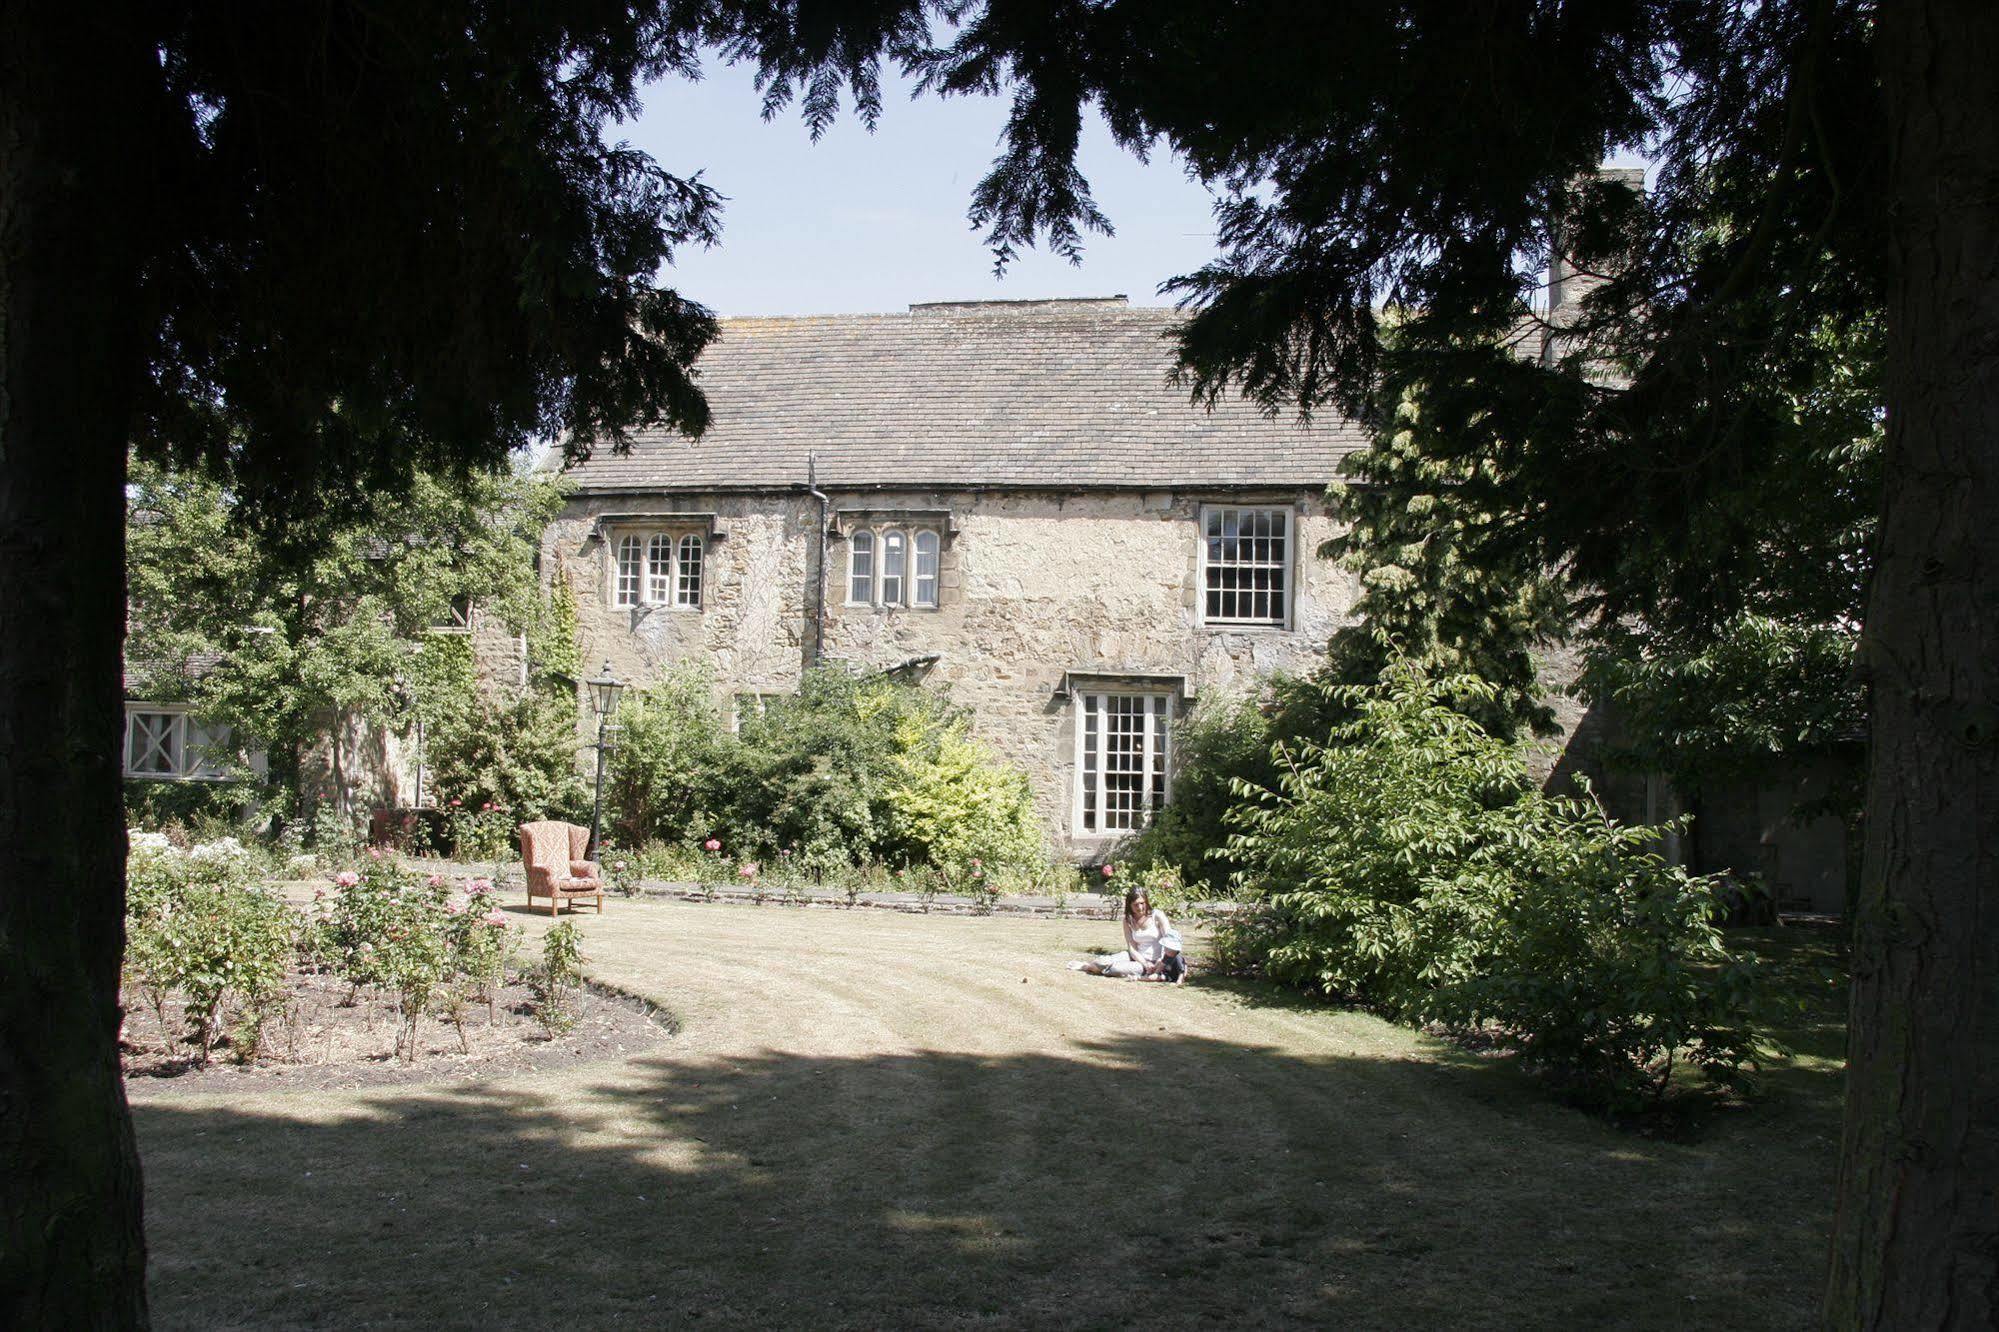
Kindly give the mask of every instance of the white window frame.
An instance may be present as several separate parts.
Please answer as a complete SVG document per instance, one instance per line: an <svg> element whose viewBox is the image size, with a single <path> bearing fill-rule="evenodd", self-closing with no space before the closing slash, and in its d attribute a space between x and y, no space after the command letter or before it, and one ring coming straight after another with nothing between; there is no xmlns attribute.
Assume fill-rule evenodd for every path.
<svg viewBox="0 0 1999 1332"><path fill-rule="evenodd" d="M208 752L218 747L240 754L229 727L203 722L184 704L127 702L120 768L126 777L143 780L224 782L235 777L228 764L218 765ZM171 742L170 766L140 767L134 761L143 754L136 747L142 717L164 719L165 729L153 728ZM245 756L250 771L261 776L265 766L262 751L252 751ZM158 752L158 744L147 742L147 752Z"/></svg>
<svg viewBox="0 0 1999 1332"><path fill-rule="evenodd" d="M919 528L911 532L909 544L909 604L914 609L935 609L939 603L942 543L940 534L933 529Z"/></svg>
<svg viewBox="0 0 1999 1332"><path fill-rule="evenodd" d="M930 525L889 523L852 528L848 533L844 605L853 608L930 611L938 609L941 600L943 532ZM899 571L891 575L889 568L892 544L898 546ZM856 563L865 557L866 573L856 573ZM923 568L926 557L930 565L927 574Z"/></svg>
<svg viewBox="0 0 1999 1332"><path fill-rule="evenodd" d="M1197 601L1201 625L1234 629L1290 629L1296 598L1297 544L1298 523L1295 506L1285 505L1216 503L1201 505L1198 512ZM1229 616L1210 613L1210 569L1225 568L1277 571L1283 582L1273 593L1282 600L1277 614L1270 616ZM1227 538L1210 535L1211 516L1225 524L1229 514L1235 515L1239 532L1245 515L1278 516L1284 525L1282 558L1243 558L1239 547L1236 559L1217 562L1210 544ZM1236 596L1253 596L1253 590L1236 589ZM1247 540L1274 540L1269 536Z"/></svg>
<svg viewBox="0 0 1999 1332"><path fill-rule="evenodd" d="M1171 801L1173 772L1173 725L1176 717L1175 694L1166 690L1105 687L1078 690L1073 696L1074 762L1072 830L1077 839L1112 840L1133 835L1150 825L1158 810ZM1135 821L1121 827L1108 827L1106 793L1106 726L1112 701L1140 700L1145 721L1140 738L1140 783ZM1093 777L1096 800L1091 801ZM1088 826L1093 816L1098 826ZM1094 713L1095 729L1089 725Z"/></svg>
<svg viewBox="0 0 1999 1332"><path fill-rule="evenodd" d="M685 532L675 541L673 606L677 609L699 611L702 606L702 594L706 563L707 540L701 533Z"/></svg>
<svg viewBox="0 0 1999 1332"><path fill-rule="evenodd" d="M618 531L606 542L607 558L606 576L612 607L619 609L658 607L697 612L703 609L708 543L706 534L680 526L633 528ZM687 543L694 542L691 558Z"/></svg>

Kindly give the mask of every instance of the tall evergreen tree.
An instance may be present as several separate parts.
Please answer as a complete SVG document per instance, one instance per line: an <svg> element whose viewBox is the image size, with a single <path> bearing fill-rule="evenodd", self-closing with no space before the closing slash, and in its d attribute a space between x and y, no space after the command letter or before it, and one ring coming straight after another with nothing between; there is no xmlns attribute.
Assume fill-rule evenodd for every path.
<svg viewBox="0 0 1999 1332"><path fill-rule="evenodd" d="M116 1058L124 860L119 761L126 451L209 471L264 527L311 537L303 524L405 489L420 469L448 479L497 465L529 437L561 435L575 452L615 443L640 420L697 431L708 418L687 367L715 329L705 310L657 284L675 247L713 239L716 198L697 178L673 176L604 132L635 109L642 80L689 63L654 6L592 0L543 5L298 3L263 4L18 1L0 5L0 542L0 969L0 1324L19 1327L136 1326L145 1323L140 1178Z"/></svg>

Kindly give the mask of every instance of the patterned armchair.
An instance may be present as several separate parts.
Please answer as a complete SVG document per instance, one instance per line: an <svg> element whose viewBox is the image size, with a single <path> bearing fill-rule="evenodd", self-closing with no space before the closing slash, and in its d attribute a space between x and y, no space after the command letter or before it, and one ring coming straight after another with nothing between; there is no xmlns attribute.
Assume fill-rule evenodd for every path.
<svg viewBox="0 0 1999 1332"><path fill-rule="evenodd" d="M541 821L523 824L519 829L530 910L538 897L549 899L551 917L560 913L562 901L592 898L600 915L603 903L603 883L598 865L583 858L588 852L589 829L559 821Z"/></svg>

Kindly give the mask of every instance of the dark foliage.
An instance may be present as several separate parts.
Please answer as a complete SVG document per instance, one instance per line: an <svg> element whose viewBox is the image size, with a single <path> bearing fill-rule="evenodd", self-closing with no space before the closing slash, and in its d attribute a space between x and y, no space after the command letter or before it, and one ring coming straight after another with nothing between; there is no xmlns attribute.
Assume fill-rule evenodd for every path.
<svg viewBox="0 0 1999 1332"><path fill-rule="evenodd" d="M605 132L636 109L643 79L692 67L689 52L648 8L594 1L556 6L362 5L322 2L267 6L167 5L153 11L162 72L155 161L161 180L143 277L147 375L133 436L145 452L221 469L244 501L263 517L291 518L406 481L418 467L446 473L496 464L532 437L560 436L573 454L618 441L639 421L700 431L708 411L686 368L715 330L709 313L654 281L677 247L715 239L718 197L697 178L675 176Z"/></svg>

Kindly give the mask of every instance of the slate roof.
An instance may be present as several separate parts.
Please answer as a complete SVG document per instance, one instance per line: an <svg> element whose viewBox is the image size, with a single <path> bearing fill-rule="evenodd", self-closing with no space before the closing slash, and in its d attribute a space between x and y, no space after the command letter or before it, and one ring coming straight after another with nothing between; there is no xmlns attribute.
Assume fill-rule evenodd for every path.
<svg viewBox="0 0 1999 1332"><path fill-rule="evenodd" d="M215 652L195 652L178 662L127 658L123 664L124 695L127 699L166 702L183 695L188 687L198 682L222 662L222 654Z"/></svg>
<svg viewBox="0 0 1999 1332"><path fill-rule="evenodd" d="M1174 353L1167 336L1181 317L1171 309L1132 307L1120 297L1081 301L973 302L918 306L903 314L728 319L696 367L714 413L710 432L694 441L660 429L645 430L626 456L604 451L566 471L586 492L794 488L805 482L808 452L816 454L820 484L837 488L1323 486L1335 476L1341 458L1367 441L1352 423L1325 415L1302 427L1293 413L1272 418L1250 403L1232 399L1207 412L1166 381Z"/></svg>

